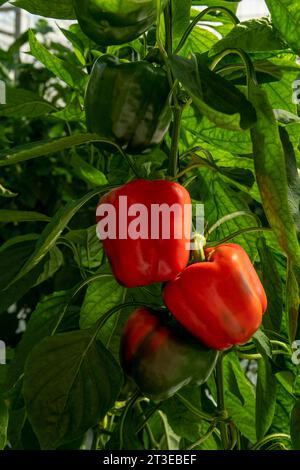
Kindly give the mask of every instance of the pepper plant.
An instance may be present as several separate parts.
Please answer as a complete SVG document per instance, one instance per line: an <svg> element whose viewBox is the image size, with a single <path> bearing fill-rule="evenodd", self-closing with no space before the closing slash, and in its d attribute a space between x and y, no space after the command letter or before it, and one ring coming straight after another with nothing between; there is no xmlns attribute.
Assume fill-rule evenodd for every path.
<svg viewBox="0 0 300 470"><path fill-rule="evenodd" d="M285 450L300 449L300 329L298 321L300 272L299 83L300 6L298 0L266 0L271 16L240 22L236 14L239 1L227 0L109 0L65 0L61 2L18 0L16 6L43 17L33 30L26 31L6 50L0 50L0 78L6 88L6 103L0 105L0 214L1 230L0 265L0 443L1 449L186 450ZM149 241L99 240L96 231L96 207L114 200L115 194L128 194L135 203L190 202L205 205L204 233L194 235L197 248L187 255L184 249L186 239ZM61 41L53 39L47 18L73 20L59 30Z"/></svg>

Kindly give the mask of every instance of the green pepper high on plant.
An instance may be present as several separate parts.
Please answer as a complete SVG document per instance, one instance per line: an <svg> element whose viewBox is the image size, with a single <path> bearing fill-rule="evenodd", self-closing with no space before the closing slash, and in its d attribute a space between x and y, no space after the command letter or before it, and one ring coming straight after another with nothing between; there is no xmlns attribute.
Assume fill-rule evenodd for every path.
<svg viewBox="0 0 300 470"><path fill-rule="evenodd" d="M78 22L86 35L99 45L105 46L122 44L134 40L145 32L155 23L157 16L157 0L74 0L74 6ZM162 0L162 5L166 5L166 0Z"/></svg>
<svg viewBox="0 0 300 470"><path fill-rule="evenodd" d="M90 131L98 134L100 138L105 139L117 144L129 153L135 154L144 152L161 143L169 128L172 115L169 100L170 89L166 73L162 68L153 65L145 61L139 61L131 63L120 62L118 58L110 55L103 55L95 63L89 81L85 98L85 106L87 126Z"/></svg>

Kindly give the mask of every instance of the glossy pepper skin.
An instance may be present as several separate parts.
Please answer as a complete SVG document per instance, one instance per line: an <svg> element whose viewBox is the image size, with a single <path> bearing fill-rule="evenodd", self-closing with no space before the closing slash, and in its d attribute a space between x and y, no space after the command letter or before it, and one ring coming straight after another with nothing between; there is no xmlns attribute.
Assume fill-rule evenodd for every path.
<svg viewBox="0 0 300 470"><path fill-rule="evenodd" d="M191 230L191 201L188 191L180 185L174 182L163 180L157 180L153 181L138 179L111 191L102 197L97 208L96 222L105 224L105 204L109 204L115 209L116 219L116 233L106 238L102 237L104 250L110 262L114 274L119 283L127 287L135 287L148 285L157 282L164 282L175 278L177 274L187 266L189 259L190 234ZM131 225L136 218L136 215L128 215L130 207L134 207L133 204L142 204L147 211L148 230L143 234L144 238L133 239L130 230ZM151 209L153 204L170 208L175 204L178 210L173 212L168 219L164 217L165 226L169 227L169 238L163 239L164 227L160 216L159 225L155 223L156 218L151 216ZM126 208L120 202L120 197L126 197ZM156 233L152 236L151 229L157 229ZM122 227L126 229L125 233L119 233ZM99 225L97 229L99 234Z"/></svg>
<svg viewBox="0 0 300 470"><path fill-rule="evenodd" d="M96 133L101 137L117 144L129 153L136 154L144 152L161 143L168 130L171 120L171 110L169 104L169 85L165 71L161 67L156 67L145 61L126 63L121 63L118 58L110 55L103 55L96 61L92 70L85 97L85 105L87 126L89 131Z"/></svg>
<svg viewBox="0 0 300 470"><path fill-rule="evenodd" d="M157 16L157 4L156 0L74 0L74 7L77 19L82 30L88 37L98 44L103 46L116 45L126 43L135 39L141 35L146 31L155 23ZM165 0L161 2L163 7L167 4Z"/></svg>
<svg viewBox="0 0 300 470"><path fill-rule="evenodd" d="M229 348L234 345L246 343L259 327L267 307L267 299L264 289L256 272L247 254L242 247L236 244L226 244L213 248L205 249L206 262L196 263L189 266L174 280L170 282L165 286L163 295L165 304L179 322L189 331L209 347L221 350Z"/></svg>
<svg viewBox="0 0 300 470"><path fill-rule="evenodd" d="M121 362L126 373L132 378L144 395L154 400L165 400L173 395L184 386L190 384L201 385L207 381L215 366L218 355L217 350L208 349L190 335L176 322L168 322L165 317L166 313L155 312L145 308L140 308L131 315L125 326L121 344Z"/></svg>

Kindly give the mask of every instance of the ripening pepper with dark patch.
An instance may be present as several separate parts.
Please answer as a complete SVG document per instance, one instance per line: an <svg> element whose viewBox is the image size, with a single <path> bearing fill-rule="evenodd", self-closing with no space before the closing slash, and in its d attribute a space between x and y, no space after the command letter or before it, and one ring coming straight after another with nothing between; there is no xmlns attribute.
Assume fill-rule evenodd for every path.
<svg viewBox="0 0 300 470"><path fill-rule="evenodd" d="M87 126L89 131L98 134L100 138L110 141L118 145L125 151L132 154L138 154L147 151L161 143L169 128L172 116L169 100L170 88L166 73L161 67L157 67L147 61L127 62L121 62L113 55L103 55L94 64L90 77L85 97L85 106Z"/></svg>
<svg viewBox="0 0 300 470"><path fill-rule="evenodd" d="M184 269L174 280L166 284L163 294L164 301L169 310L184 327L207 346L220 350L227 349L234 345L246 343L260 326L267 307L267 300L265 292L260 280L245 250L237 244L226 244L205 250L206 261L193 264Z"/></svg>
<svg viewBox="0 0 300 470"><path fill-rule="evenodd" d="M82 30L87 36L99 45L104 46L124 44L137 38L145 32L156 22L157 16L157 0L74 0L74 7L77 19ZM166 4L166 0L162 0L161 5L163 9Z"/></svg>
<svg viewBox="0 0 300 470"><path fill-rule="evenodd" d="M125 371L134 381L144 395L154 400L164 400L171 397L183 387L190 384L200 385L206 382L214 369L218 356L218 352L204 346L181 327L174 319L170 321L165 312L156 312L143 307L136 310L126 323L121 343L121 362Z"/></svg>

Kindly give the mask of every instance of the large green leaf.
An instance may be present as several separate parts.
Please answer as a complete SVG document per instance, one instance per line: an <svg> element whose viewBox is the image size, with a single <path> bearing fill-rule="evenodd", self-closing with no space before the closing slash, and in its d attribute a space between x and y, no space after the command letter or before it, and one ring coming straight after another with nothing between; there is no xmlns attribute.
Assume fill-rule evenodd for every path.
<svg viewBox="0 0 300 470"><path fill-rule="evenodd" d="M180 143L184 150L200 145L204 142L214 146L214 147L236 154L251 154L252 150L250 135L249 131L239 132L232 131L225 129L216 127L207 117L200 117L196 110L192 106L184 110L181 131L181 141Z"/></svg>
<svg viewBox="0 0 300 470"><path fill-rule="evenodd" d="M263 318L263 322L265 327L271 330L280 331L280 329L283 311L283 287L281 278L272 252L264 238L260 238L257 243L260 260L260 264L262 277L262 281L268 300L268 304L267 311Z"/></svg>
<svg viewBox="0 0 300 470"><path fill-rule="evenodd" d="M271 51L283 49L287 47L286 43L282 40L272 24L267 18L262 18L258 19L253 19L237 24L230 32L230 33L213 46L211 53L216 55L226 49L238 47L248 52L265 51L271 50Z"/></svg>
<svg viewBox="0 0 300 470"><path fill-rule="evenodd" d="M73 168L75 175L93 187L107 184L108 182L104 173L97 169L93 166L80 157L75 153L71 156L71 164Z"/></svg>
<svg viewBox="0 0 300 470"><path fill-rule="evenodd" d="M225 400L225 406L240 432L253 443L256 441L255 424L255 399L254 388L246 377L237 357L236 357L235 353L231 353L224 357L224 378Z"/></svg>
<svg viewBox="0 0 300 470"><path fill-rule="evenodd" d="M29 31L29 37L30 49L33 56L37 59L49 70L54 73L55 76L59 78L72 88L76 89L83 90L86 84L87 80L87 76L82 70L71 63L65 61L59 58L55 55L48 51L48 49L38 42L33 32L34 31Z"/></svg>
<svg viewBox="0 0 300 470"><path fill-rule="evenodd" d="M210 70L201 58L200 54L195 54L192 59L187 59L174 55L171 57L170 62L174 76L180 81L192 98L195 105L203 115L219 127L230 130L239 131L246 129L252 126L256 118L254 109L242 92L228 81Z"/></svg>
<svg viewBox="0 0 300 470"><path fill-rule="evenodd" d="M95 337L94 330L81 330L50 337L44 339L35 347L28 357L25 368L23 392L28 416L30 421L43 449L54 449L63 444L79 437L91 427L97 424L105 415L113 405L119 394L122 384L122 374L119 367L111 355Z"/></svg>
<svg viewBox="0 0 300 470"><path fill-rule="evenodd" d="M64 137L47 141L40 141L15 147L0 153L0 167L17 163L33 159L39 157L57 153L67 149L87 143L99 141L99 137L95 134L90 134L78 134L68 137Z"/></svg>
<svg viewBox="0 0 300 470"><path fill-rule="evenodd" d="M297 265L300 265L300 248L298 243L295 225L290 211L288 197L288 186L284 152L281 142L278 128L273 111L269 103L266 93L258 87L251 86L251 100L257 111L257 123L251 130L255 166L257 182L260 190L264 211L281 247Z"/></svg>
<svg viewBox="0 0 300 470"><path fill-rule="evenodd" d="M191 0L184 0L186 1L178 0L172 0L172 7L173 19L172 17L173 25L173 41L177 41L181 39L181 37L190 23L190 18Z"/></svg>
<svg viewBox="0 0 300 470"><path fill-rule="evenodd" d="M72 230L65 235L64 239L77 245L76 255L75 259L77 263L80 267L84 267L90 269L100 267L103 257L103 250L102 245L97 235L96 228L95 225L86 229Z"/></svg>
<svg viewBox="0 0 300 470"><path fill-rule="evenodd" d="M85 297L81 310L80 319L81 317L80 324L81 328L87 328L91 326L103 315L112 308L123 303L126 293L126 289L118 283L113 275L105 268L100 271L106 271L100 279L95 281L89 285ZM103 333L106 329L108 335L114 331L110 322L116 322L118 317L115 315L106 323L101 332L101 339L105 344L106 342L103 337Z"/></svg>
<svg viewBox="0 0 300 470"><path fill-rule="evenodd" d="M271 14L272 20L276 28L279 30L283 37L296 54L300 55L300 32L299 28L300 16L300 6L298 0L266 0L266 3Z"/></svg>
<svg viewBox="0 0 300 470"><path fill-rule="evenodd" d="M218 227L211 235L208 240L210 242L220 240L243 229L250 227L257 226L257 223L242 195L231 188L218 174L212 173L207 170L201 169L199 172L199 180L192 183L189 187L192 197L196 200L203 202L205 205L205 215L209 228L221 218L229 214L237 212L241 212L241 216L229 220ZM255 244L255 241L260 232L253 232L255 233L237 236L234 240L235 243L240 243L249 254L251 258L254 258L257 252ZM249 217L245 217L245 213L249 213Z"/></svg>
<svg viewBox="0 0 300 470"><path fill-rule="evenodd" d="M31 315L24 334L21 341L16 349L16 353L9 367L8 380L8 385L9 387L13 386L23 373L25 363L30 352L40 341L54 332L60 320L71 297L72 293L71 291L61 291L59 292L55 292L49 296L45 297L37 306L33 313Z"/></svg>
<svg viewBox="0 0 300 470"><path fill-rule="evenodd" d="M14 223L25 222L49 222L50 218L46 215L35 212L20 211L14 210L8 210L0 209L0 223L6 223L10 222Z"/></svg>
<svg viewBox="0 0 300 470"><path fill-rule="evenodd" d="M6 93L6 104L0 107L0 116L19 118L23 118L26 117L31 118L35 118L57 110L54 106L30 91L16 88L7 88Z"/></svg>
<svg viewBox="0 0 300 470"><path fill-rule="evenodd" d="M268 431L272 423L275 411L276 403L276 397L277 381L273 373L271 363L268 358L263 358L258 361L258 369L256 393L256 432L257 440L261 440Z"/></svg>
<svg viewBox="0 0 300 470"><path fill-rule="evenodd" d="M18 7L24 9L29 12L36 15L52 18L63 19L69 19L71 20L76 18L75 13L73 8L73 4L72 0L61 0L58 2L54 2L49 3L44 0L15 0L13 4ZM6 3L2 1L1 3Z"/></svg>
<svg viewBox="0 0 300 470"><path fill-rule="evenodd" d="M288 201L291 214L294 220L295 225L299 240L300 240L300 177L298 173L295 151L291 142L290 141L288 133L285 128L280 127L280 136L284 151L286 167L288 187Z"/></svg>

